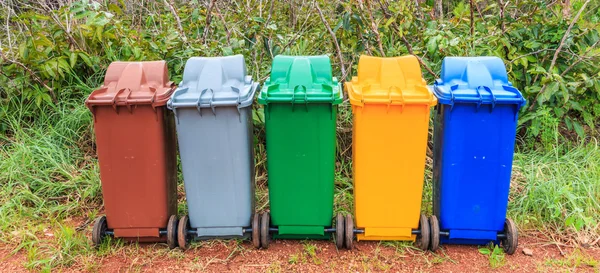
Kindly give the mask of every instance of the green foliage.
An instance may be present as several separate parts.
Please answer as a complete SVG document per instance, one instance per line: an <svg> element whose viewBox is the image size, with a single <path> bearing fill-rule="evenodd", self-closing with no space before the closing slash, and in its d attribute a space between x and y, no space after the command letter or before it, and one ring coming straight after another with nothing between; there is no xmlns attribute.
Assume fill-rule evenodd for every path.
<svg viewBox="0 0 600 273"><path fill-rule="evenodd" d="M484 255L488 256L490 268L495 269L501 267L506 263L504 251L499 246L495 245L491 246L485 247L479 248L479 252Z"/></svg>
<svg viewBox="0 0 600 273"><path fill-rule="evenodd" d="M98 86L109 63L116 60L135 61L166 59L174 81L180 81L185 60L193 56L245 54L250 72L258 79L266 78L271 58L278 54L331 54L338 77L341 68L333 42L312 4L303 2L297 7L277 2L271 8L260 0L241 3L218 4L208 15L208 7L195 1L179 3L173 12L162 2L139 3L119 1L115 3L80 0L54 10L34 9L5 9L0 15L4 22L8 20L9 32L2 34L2 53L7 59L0 67L3 104L15 97L21 97L24 103L34 102L38 107L55 104L62 98L84 98L86 93L76 92L66 93L65 86L93 78L92 87ZM567 131L574 131L581 137L595 130L600 112L600 78L599 19L598 4L592 1L585 9L595 12L584 12L569 32L554 61L554 55L570 23L585 1L573 1L570 17L563 17L564 6L541 0L510 1L504 9L504 17L499 16L501 11L496 1L478 0L471 31L469 2L451 1L446 4L451 12L441 21L431 17L432 3L422 3L419 8L411 1L391 1L382 5L340 1L334 3L320 1L323 13L336 35L346 66L352 66L354 72L359 54L394 56L413 53L422 57L424 63L437 74L444 56L496 55L505 59L511 82L524 93L530 104L522 110L521 126L532 129L528 135L533 141L544 137L538 134L546 129L546 124L534 121L542 115L557 118ZM435 76L425 71L426 79L431 82ZM6 122L1 122L0 129L6 132Z"/></svg>
<svg viewBox="0 0 600 273"><path fill-rule="evenodd" d="M566 144L561 145L551 151L537 152L527 155L515 154L514 174L509 205L509 215L520 223L522 228L529 226L544 226L569 238L570 237L584 245L589 244L597 237L597 227L600 222L600 170L600 151L596 142L584 146L576 147Z"/></svg>

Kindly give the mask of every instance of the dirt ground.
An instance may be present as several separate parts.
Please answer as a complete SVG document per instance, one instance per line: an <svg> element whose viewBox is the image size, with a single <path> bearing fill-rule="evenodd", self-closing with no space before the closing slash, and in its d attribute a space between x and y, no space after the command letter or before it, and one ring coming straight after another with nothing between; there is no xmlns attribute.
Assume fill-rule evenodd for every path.
<svg viewBox="0 0 600 273"><path fill-rule="evenodd" d="M83 257L70 267L56 270L66 272L90 271L95 272L491 272L600 272L600 249L596 248L587 249L567 247L545 242L536 238L521 236L518 251L513 255L498 255L492 256L481 254L478 246L466 246L446 245L435 253L423 252L410 248L407 244L358 241L352 251L342 250L338 251L332 241L298 241L282 240L274 241L268 250L254 250L250 242L241 242L233 240L223 241L215 240L193 244L191 249L184 252L178 249L169 251L164 244L129 244L99 256ZM11 256L12 250L5 246L0 252L0 272L27 272L23 265L27 254L21 251ZM523 254L523 248L533 250L533 257Z"/></svg>

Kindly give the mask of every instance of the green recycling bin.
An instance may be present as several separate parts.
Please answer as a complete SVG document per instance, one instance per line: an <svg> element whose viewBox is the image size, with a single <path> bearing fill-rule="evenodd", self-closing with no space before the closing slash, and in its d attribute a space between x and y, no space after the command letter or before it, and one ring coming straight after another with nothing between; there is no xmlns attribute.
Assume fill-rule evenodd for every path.
<svg viewBox="0 0 600 273"><path fill-rule="evenodd" d="M264 84L259 95L258 102L264 106L266 137L267 163L270 211L261 214L261 247L268 247L270 237L286 239L329 239L332 233L336 233L336 242L341 248L343 240L345 218L340 215L336 219L337 224L332 226L334 186L337 105L342 102L341 84L332 75L330 59L326 56L277 56L273 59L271 74Z"/></svg>

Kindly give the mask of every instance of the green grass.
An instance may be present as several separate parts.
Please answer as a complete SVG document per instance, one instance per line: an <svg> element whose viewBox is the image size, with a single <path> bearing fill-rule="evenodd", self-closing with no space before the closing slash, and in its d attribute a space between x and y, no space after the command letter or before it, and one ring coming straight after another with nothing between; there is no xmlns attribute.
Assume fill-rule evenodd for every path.
<svg viewBox="0 0 600 273"><path fill-rule="evenodd" d="M65 103L53 109L54 113L41 116L33 123L25 122L27 109L21 108L22 112L13 113L6 118L11 134L0 136L0 140L5 143L0 149L0 217L0 229L7 232L0 233L0 239L3 243L14 245L16 250L23 250L28 254L25 266L29 269L49 270L55 266L70 266L79 255L90 252L89 243L82 232L74 230L78 228L64 223L67 219L79 218L86 220L89 213L93 214L101 207L99 175L91 148L91 116L88 110L79 103Z"/></svg>
<svg viewBox="0 0 600 273"><path fill-rule="evenodd" d="M547 259L544 265L556 268L556 267L573 269L574 270L577 268L584 267L593 268L597 270L600 269L600 262L589 255L584 253L578 249L576 249L565 257L564 259Z"/></svg>
<svg viewBox="0 0 600 273"><path fill-rule="evenodd" d="M598 225L600 221L600 150L598 144L595 140L586 144L574 145L566 143L546 152L516 153L515 159L509 209L509 215L515 219L521 228L539 229L559 234L566 241L573 241L582 245L589 244L598 237Z"/></svg>

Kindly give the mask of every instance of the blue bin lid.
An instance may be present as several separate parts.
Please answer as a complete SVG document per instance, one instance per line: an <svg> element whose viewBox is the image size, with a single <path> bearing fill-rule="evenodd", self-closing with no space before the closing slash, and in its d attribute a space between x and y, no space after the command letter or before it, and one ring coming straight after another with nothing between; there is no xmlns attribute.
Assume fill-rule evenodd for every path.
<svg viewBox="0 0 600 273"><path fill-rule="evenodd" d="M509 82L505 66L502 60L497 57L445 57L442 64L441 79L437 79L434 84L434 94L438 99L438 103L452 105L455 103L461 103L490 104L493 106L497 104L515 104L520 107L524 106L526 102L521 93Z"/></svg>
<svg viewBox="0 0 600 273"><path fill-rule="evenodd" d="M224 57L193 57L188 60L185 67L182 81L171 97L167 105L171 109L183 107L209 108L213 108L221 106L236 106L239 108L246 107L251 105L258 86L247 73L243 55L235 55Z"/></svg>

